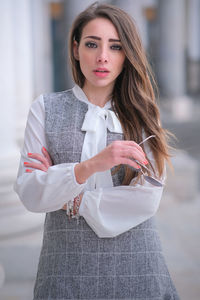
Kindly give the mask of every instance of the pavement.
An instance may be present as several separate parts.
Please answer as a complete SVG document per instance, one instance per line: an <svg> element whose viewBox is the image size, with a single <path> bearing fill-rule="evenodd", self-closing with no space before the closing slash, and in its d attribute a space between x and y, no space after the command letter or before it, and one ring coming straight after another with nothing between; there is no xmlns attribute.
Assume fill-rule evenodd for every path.
<svg viewBox="0 0 200 300"><path fill-rule="evenodd" d="M199 300L200 298L200 239L200 194L196 195L196 199L186 202L175 201L168 192L164 194L157 217L158 221L158 227L162 244L163 250L168 267L173 280L179 294L181 300Z"/></svg>

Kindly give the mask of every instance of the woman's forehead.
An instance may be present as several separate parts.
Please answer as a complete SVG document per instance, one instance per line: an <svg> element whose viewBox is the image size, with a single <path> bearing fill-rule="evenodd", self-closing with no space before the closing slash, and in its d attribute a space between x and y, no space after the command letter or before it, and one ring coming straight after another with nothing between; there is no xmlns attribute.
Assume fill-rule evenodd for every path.
<svg viewBox="0 0 200 300"><path fill-rule="evenodd" d="M82 34L82 38L86 38L88 36L96 36L100 38L116 39L119 40L119 36L117 31L115 27L111 21L105 18L101 18L99 17L88 22L83 28Z"/></svg>

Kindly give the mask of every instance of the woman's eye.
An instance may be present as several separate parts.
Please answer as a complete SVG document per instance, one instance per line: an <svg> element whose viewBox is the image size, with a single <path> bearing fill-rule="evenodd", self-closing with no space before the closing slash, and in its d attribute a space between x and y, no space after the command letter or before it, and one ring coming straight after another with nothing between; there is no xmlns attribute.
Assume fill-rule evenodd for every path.
<svg viewBox="0 0 200 300"><path fill-rule="evenodd" d="M97 48L97 47L96 43L92 42L87 42L85 45L89 48Z"/></svg>
<svg viewBox="0 0 200 300"><path fill-rule="evenodd" d="M119 45L115 44L117 45L112 45L111 48L113 50L122 50L122 46L120 45Z"/></svg>

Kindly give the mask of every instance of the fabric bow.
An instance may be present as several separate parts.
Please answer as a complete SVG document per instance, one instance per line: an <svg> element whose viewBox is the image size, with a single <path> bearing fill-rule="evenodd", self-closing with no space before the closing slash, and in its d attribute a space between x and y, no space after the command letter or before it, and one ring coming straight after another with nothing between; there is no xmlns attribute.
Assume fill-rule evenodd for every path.
<svg viewBox="0 0 200 300"><path fill-rule="evenodd" d="M89 108L85 116L84 122L83 122L81 130L84 131L90 131L94 132L98 131L99 119L100 117L103 121L104 119L104 124L107 129L111 132L118 133L123 133L121 125L117 117L114 112L108 109L101 108L98 106L94 107Z"/></svg>
<svg viewBox="0 0 200 300"><path fill-rule="evenodd" d="M81 161L84 161L94 156L105 148L107 143L107 128L110 132L117 133L123 133L122 128L120 122L114 112L108 109L102 108L98 106L89 105L88 110L85 116L82 126L81 130L86 132L82 150ZM112 178L110 170L106 170L108 171L100 172L96 173L89 178L88 181L87 187L90 191L96 188L113 186Z"/></svg>

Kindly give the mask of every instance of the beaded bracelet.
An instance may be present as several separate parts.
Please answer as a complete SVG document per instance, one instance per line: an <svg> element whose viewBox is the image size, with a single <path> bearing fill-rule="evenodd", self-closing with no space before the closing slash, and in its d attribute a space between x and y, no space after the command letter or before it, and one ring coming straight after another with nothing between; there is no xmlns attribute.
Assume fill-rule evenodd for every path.
<svg viewBox="0 0 200 300"><path fill-rule="evenodd" d="M81 203L81 199L79 194L74 200L74 204L75 216L78 216L79 218L79 208Z"/></svg>
<svg viewBox="0 0 200 300"><path fill-rule="evenodd" d="M71 200L69 201L68 201L66 209L66 215L70 217L69 218L70 220L73 216L73 201Z"/></svg>
<svg viewBox="0 0 200 300"><path fill-rule="evenodd" d="M80 195L78 195L78 196L73 199L75 200L70 200L67 204L66 214L69 216L69 219L74 218L78 219L77 220L77 225L79 222L79 209L81 202Z"/></svg>

